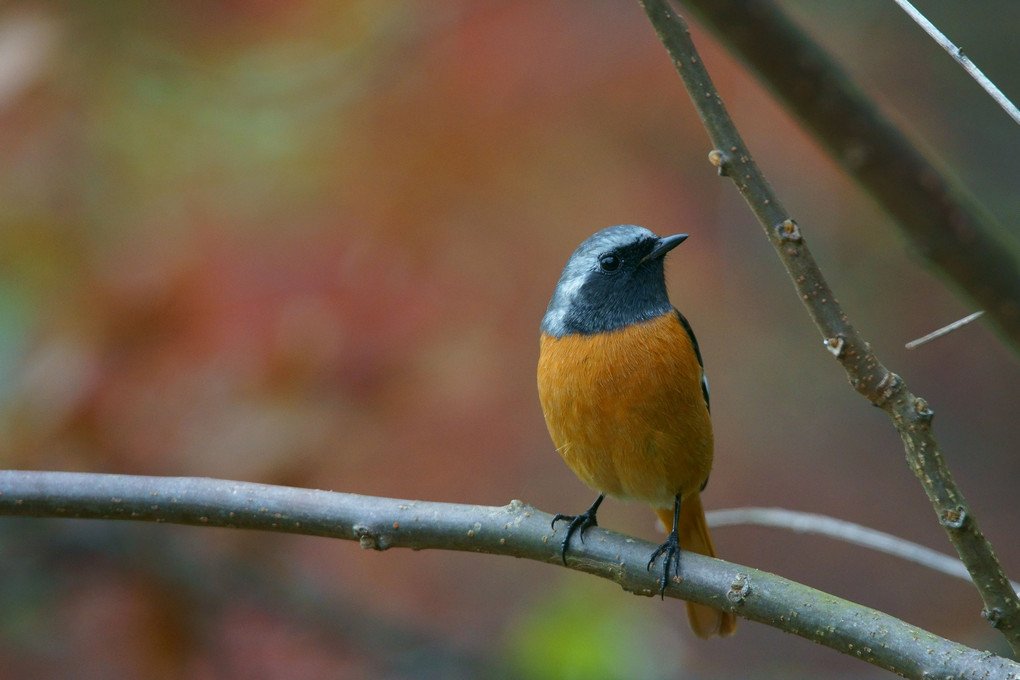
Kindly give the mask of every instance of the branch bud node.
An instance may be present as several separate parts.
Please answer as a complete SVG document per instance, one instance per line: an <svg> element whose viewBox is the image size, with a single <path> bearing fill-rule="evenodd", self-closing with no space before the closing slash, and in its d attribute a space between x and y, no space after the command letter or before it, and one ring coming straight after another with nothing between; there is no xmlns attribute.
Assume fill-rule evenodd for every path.
<svg viewBox="0 0 1020 680"><path fill-rule="evenodd" d="M734 604L740 604L750 594L751 590L748 574L738 572L731 583L730 588L727 592L727 599Z"/></svg>
<svg viewBox="0 0 1020 680"><path fill-rule="evenodd" d="M998 608L984 608L982 611L982 615L989 623L993 628L997 628L1000 625L1003 614L1002 610Z"/></svg>
<svg viewBox="0 0 1020 680"><path fill-rule="evenodd" d="M843 355L845 346L845 339L841 334L834 337L827 338L823 341L827 350L837 358L839 358Z"/></svg>
<svg viewBox="0 0 1020 680"><path fill-rule="evenodd" d="M940 523L944 526L951 529L961 529L965 524L967 517L967 511L961 506L956 506L955 508L944 510L940 512L939 519Z"/></svg>
<svg viewBox="0 0 1020 680"><path fill-rule="evenodd" d="M720 177L724 177L728 176L727 167L731 161L731 157L725 152L718 149L714 149L708 153L708 159L711 164L717 168L718 174Z"/></svg>
<svg viewBox="0 0 1020 680"><path fill-rule="evenodd" d="M776 233L781 241L788 242L800 243L804 240L794 219L787 218L774 227Z"/></svg>
<svg viewBox="0 0 1020 680"><path fill-rule="evenodd" d="M902 384L901 378L895 372L887 371L876 386L877 395L874 401L875 405L880 406L886 403L893 394Z"/></svg>
<svg viewBox="0 0 1020 680"><path fill-rule="evenodd" d="M361 548L367 550L385 550L388 546L386 541L376 532L367 526L362 524L355 524L352 528L353 533L358 540Z"/></svg>

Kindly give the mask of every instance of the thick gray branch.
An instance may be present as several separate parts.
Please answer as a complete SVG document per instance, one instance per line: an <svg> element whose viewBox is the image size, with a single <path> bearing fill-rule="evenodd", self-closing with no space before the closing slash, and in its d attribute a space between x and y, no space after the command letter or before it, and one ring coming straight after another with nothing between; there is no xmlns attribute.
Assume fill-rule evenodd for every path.
<svg viewBox="0 0 1020 680"><path fill-rule="evenodd" d="M517 500L502 508L404 500L201 478L174 478L54 472L0 471L0 515L131 520L297 533L358 541L362 548L380 550L395 548L459 550L521 557L560 565L558 538L550 529L551 516ZM665 594L732 610L740 616L791 632L910 678L1020 678L1020 664L954 643L887 615L768 573L686 552L681 559L682 582L670 584ZM657 576L644 567L654 544L598 528L590 529L583 544L575 543L568 555L568 567L606 578L637 594L652 595L658 592Z"/></svg>

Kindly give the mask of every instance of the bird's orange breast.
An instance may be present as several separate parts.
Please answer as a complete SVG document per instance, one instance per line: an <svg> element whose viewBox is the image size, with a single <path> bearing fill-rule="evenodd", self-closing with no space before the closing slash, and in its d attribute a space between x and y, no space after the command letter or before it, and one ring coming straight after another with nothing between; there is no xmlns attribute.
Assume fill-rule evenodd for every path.
<svg viewBox="0 0 1020 680"><path fill-rule="evenodd" d="M689 336L674 312L603 334L542 335L538 375L539 395L550 435L560 454L579 478L595 490L620 498L639 500L657 507L671 507L676 494L688 495L699 490L708 476L712 464L713 438L708 409L701 388L702 371Z"/></svg>

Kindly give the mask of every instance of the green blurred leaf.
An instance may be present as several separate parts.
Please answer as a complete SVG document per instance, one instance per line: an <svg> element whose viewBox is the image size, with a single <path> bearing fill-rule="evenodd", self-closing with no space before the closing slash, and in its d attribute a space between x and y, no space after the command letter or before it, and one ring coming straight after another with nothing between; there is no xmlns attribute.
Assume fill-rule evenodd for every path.
<svg viewBox="0 0 1020 680"><path fill-rule="evenodd" d="M654 607L660 604L632 598L606 597L604 584L566 586L548 599L537 602L517 623L508 647L511 668L516 676L536 680L562 680L583 678L587 680L680 678L682 649L675 643L676 636L668 634L673 626L682 625L664 619Z"/></svg>

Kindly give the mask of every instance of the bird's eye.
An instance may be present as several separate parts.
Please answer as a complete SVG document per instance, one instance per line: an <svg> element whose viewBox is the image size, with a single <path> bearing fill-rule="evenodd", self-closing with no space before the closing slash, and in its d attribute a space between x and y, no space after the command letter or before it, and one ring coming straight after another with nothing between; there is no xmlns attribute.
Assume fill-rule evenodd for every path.
<svg viewBox="0 0 1020 680"><path fill-rule="evenodd" d="M611 272L617 270L620 264L620 259L616 256L612 254L607 254L600 257L599 264L601 269L606 272Z"/></svg>

